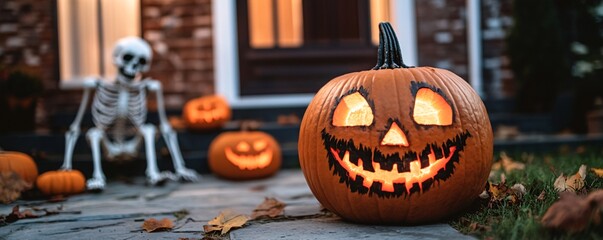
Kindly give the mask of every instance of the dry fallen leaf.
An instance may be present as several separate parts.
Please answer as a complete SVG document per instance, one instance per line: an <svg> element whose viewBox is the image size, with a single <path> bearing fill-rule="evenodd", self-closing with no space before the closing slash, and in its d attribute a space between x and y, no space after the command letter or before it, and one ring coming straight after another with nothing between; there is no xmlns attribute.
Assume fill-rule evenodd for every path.
<svg viewBox="0 0 603 240"><path fill-rule="evenodd" d="M0 203L8 204L16 200L20 197L22 192L31 188L31 184L28 183L22 179L19 175L14 172L0 172Z"/></svg>
<svg viewBox="0 0 603 240"><path fill-rule="evenodd" d="M586 165L581 165L577 173L573 175L568 177L563 175L563 173L555 180L554 184L554 188L559 192L569 191L570 192L577 192L583 190L585 185L586 171Z"/></svg>
<svg viewBox="0 0 603 240"><path fill-rule="evenodd" d="M501 164L503 169L506 173L510 173L511 171L518 170L524 170L525 168L525 164L520 162L513 161L513 159L508 156L505 152L501 152L500 154L501 160Z"/></svg>
<svg viewBox="0 0 603 240"><path fill-rule="evenodd" d="M592 170L595 174L597 176L601 178L603 178L603 168L591 168L591 172Z"/></svg>
<svg viewBox="0 0 603 240"><path fill-rule="evenodd" d="M595 225L598 225L603 223L603 190L598 190L590 193L590 194L588 195L587 200L591 206L598 206L598 215L597 212L595 212L595 215L593 217L592 221ZM597 211L597 208L595 207L595 210L594 211Z"/></svg>
<svg viewBox="0 0 603 240"><path fill-rule="evenodd" d="M497 184L493 184L489 182L485 193L480 194L480 198L489 199L489 206L491 207L495 204L502 203L500 202L506 201L512 204L515 204L522 200L523 197L526 193L526 187L522 184L516 184L509 188L506 184L507 183L503 181Z"/></svg>
<svg viewBox="0 0 603 240"><path fill-rule="evenodd" d="M504 202L508 202L512 204L518 203L523 197L526 193L526 189L524 185L519 183L516 184L511 187L507 187L506 183L504 181L497 184L492 184L490 181L486 187L486 191L481 193L480 197L484 199L489 199L488 207L491 207L496 204Z"/></svg>
<svg viewBox="0 0 603 240"><path fill-rule="evenodd" d="M544 201L546 195L545 195L546 193L544 189L539 195L537 198L538 201Z"/></svg>
<svg viewBox="0 0 603 240"><path fill-rule="evenodd" d="M587 197L579 196L572 192L562 192L559 200L548 208L541 221L544 227L567 231L567 232L572 233L583 231L588 227L589 223L593 223L595 225L601 224L601 210L603 207L603 190L597 190L588 195Z"/></svg>
<svg viewBox="0 0 603 240"><path fill-rule="evenodd" d="M158 220L154 218L150 218L150 219L145 220L142 226L143 229L148 232L168 231L172 229L173 227L173 223L170 219L166 218L161 219L163 220Z"/></svg>
<svg viewBox="0 0 603 240"><path fill-rule="evenodd" d="M218 216L208 222L208 225L203 226L205 234L216 231L220 231L220 234L223 235L230 231L232 227L233 228L238 228L243 226L249 219L246 215L240 214L234 212L230 210L226 210L221 212Z"/></svg>
<svg viewBox="0 0 603 240"><path fill-rule="evenodd" d="M11 213L7 215L0 215L0 226L2 226L9 223L15 222L20 219L31 218L38 218L39 216L34 214L31 210L27 209L28 210L20 211L19 205L15 205L12 209Z"/></svg>
<svg viewBox="0 0 603 240"><path fill-rule="evenodd" d="M279 201L274 198L265 198L264 202L257 206L253 211L251 215L251 219L272 218L276 217L282 214L284 209L286 205L282 202Z"/></svg>

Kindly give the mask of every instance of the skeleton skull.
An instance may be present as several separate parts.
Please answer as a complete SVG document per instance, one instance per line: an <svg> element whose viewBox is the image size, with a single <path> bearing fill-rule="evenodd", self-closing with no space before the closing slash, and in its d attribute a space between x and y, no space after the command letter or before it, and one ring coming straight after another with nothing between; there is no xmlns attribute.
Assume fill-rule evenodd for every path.
<svg viewBox="0 0 603 240"><path fill-rule="evenodd" d="M113 60L114 64L119 70L118 74L124 77L128 80L133 80L139 73L143 73L149 70L150 64L152 57L152 52L148 43L139 37L129 37L118 40L113 52Z"/></svg>

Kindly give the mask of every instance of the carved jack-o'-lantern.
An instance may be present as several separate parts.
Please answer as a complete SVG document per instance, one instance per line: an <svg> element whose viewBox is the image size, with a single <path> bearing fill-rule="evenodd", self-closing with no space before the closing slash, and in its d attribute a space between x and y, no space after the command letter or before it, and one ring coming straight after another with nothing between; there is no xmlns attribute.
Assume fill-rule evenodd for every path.
<svg viewBox="0 0 603 240"><path fill-rule="evenodd" d="M231 118L232 113L227 101L223 97L215 95L192 99L186 103L183 110L183 119L189 128L200 129L209 129L221 127L224 123L228 122Z"/></svg>
<svg viewBox="0 0 603 240"><path fill-rule="evenodd" d="M489 173L493 152L492 131L486 110L480 98L464 80L447 70L428 67L409 67L403 64L397 39L389 23L381 23L380 30L379 62L373 70L351 73L333 79L320 90L309 105L302 121L299 139L299 154L301 166L311 190L324 207L350 221L369 223L400 223L415 224L441 220L468 206L482 191Z"/></svg>
<svg viewBox="0 0 603 240"><path fill-rule="evenodd" d="M272 136L260 131L244 131L235 132L226 132L219 135L210 145L208 160L211 171L222 177L235 180L241 180L261 178L270 176L277 172L281 164L281 151L279 145Z"/></svg>

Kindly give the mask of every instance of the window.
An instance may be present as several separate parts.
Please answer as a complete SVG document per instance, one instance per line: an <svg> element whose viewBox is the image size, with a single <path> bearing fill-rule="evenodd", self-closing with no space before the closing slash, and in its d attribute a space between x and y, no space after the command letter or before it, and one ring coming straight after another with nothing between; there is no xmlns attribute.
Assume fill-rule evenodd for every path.
<svg viewBox="0 0 603 240"><path fill-rule="evenodd" d="M91 76L102 76L106 79L113 79L116 71L112 63L112 55L113 46L118 39L127 36L140 36L140 0L57 0L60 73L62 87L77 87L84 77Z"/></svg>
<svg viewBox="0 0 603 240"><path fill-rule="evenodd" d="M279 5L283 0L268 0L266 4L277 7L265 11L271 13L272 31L282 24L298 25L300 30L294 30L286 36L292 36L287 40L281 41L278 34L262 33L272 39L259 45L251 43L250 21L242 21L252 14L247 7L253 0L221 0L212 2L214 65L214 77L216 93L225 96L233 108L303 106L307 105L312 98L314 92L333 76L349 71L366 70L372 68L376 62L376 38L373 38L373 20L367 17L382 14L382 18L389 19L396 30L406 63L412 65L417 64L415 14L414 0L396 1L373 0L335 1L302 0L298 2L289 0L292 14L278 14ZM329 12L321 8L319 4L327 4L331 10L346 3L351 6L341 6L349 11L358 10L352 17L340 14L332 19L338 19L330 24L331 26L344 23L346 18L356 17L364 20L352 22L353 28L330 32L334 37L321 33L320 27L327 24L317 18L319 12ZM354 55L356 60L365 58L364 62L348 63L354 60L345 55ZM345 39L340 36L353 36L355 30L358 37ZM289 16L291 20L278 20L279 16ZM318 78L309 78L313 74L323 74ZM368 9L382 9L373 13ZM332 73L333 69L337 70L341 73ZM307 89L297 89L300 85ZM382 6L371 8L375 4ZM294 75L289 71L298 71ZM338 42L339 47L332 47ZM254 76L249 80L249 73ZM253 60L245 63L245 59ZM299 20L294 19L299 15Z"/></svg>
<svg viewBox="0 0 603 240"><path fill-rule="evenodd" d="M237 17L239 38L240 94L251 95L310 93L315 92L329 80L339 75L350 72L369 69L374 65L378 38L378 22L390 20L388 12L389 0L245 0L237 2Z"/></svg>

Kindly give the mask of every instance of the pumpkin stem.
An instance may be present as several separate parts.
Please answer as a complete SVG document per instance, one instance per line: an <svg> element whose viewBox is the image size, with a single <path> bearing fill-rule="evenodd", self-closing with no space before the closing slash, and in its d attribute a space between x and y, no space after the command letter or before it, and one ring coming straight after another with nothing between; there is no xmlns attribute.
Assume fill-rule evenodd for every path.
<svg viewBox="0 0 603 240"><path fill-rule="evenodd" d="M412 68L412 66L408 66L404 64L401 53L401 49L396 35L390 23L388 22L380 22L379 25L379 39L378 56L378 60L376 65L373 70L385 69L406 68Z"/></svg>

